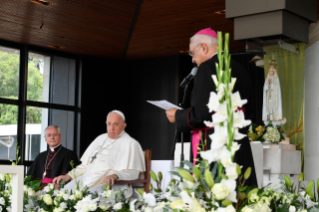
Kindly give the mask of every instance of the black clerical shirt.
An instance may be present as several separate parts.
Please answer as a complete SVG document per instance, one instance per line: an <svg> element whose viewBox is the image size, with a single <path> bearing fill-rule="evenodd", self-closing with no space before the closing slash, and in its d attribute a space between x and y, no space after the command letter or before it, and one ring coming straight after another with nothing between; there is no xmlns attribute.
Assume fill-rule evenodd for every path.
<svg viewBox="0 0 319 212"><path fill-rule="evenodd" d="M42 180L44 177L53 179L53 178L63 174L67 174L72 168L70 164L71 160L73 160L74 164L75 167L81 163L76 154L76 153L60 145L60 146L56 147L52 152L50 148L46 151L40 153L32 164L27 173L28 177L30 174L32 178L32 180Z"/></svg>

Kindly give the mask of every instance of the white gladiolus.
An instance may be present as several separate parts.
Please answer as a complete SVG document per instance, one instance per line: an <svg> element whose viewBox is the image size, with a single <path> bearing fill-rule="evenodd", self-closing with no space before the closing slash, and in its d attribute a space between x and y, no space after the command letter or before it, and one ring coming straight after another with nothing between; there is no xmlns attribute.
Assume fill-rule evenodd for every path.
<svg viewBox="0 0 319 212"><path fill-rule="evenodd" d="M242 100L240 97L240 95L238 91L236 92L231 94L232 108L234 110L235 110L239 107L241 107L248 102L247 101L246 99Z"/></svg>
<svg viewBox="0 0 319 212"><path fill-rule="evenodd" d="M231 154L234 155L235 153L235 152L239 150L240 146L237 142L233 141L232 143L231 150Z"/></svg>
<svg viewBox="0 0 319 212"><path fill-rule="evenodd" d="M220 103L219 104L219 100L217 94L215 92L211 92L210 95L209 101L207 105L209 109L209 111L210 113L217 110Z"/></svg>
<svg viewBox="0 0 319 212"><path fill-rule="evenodd" d="M238 176L237 171L237 165L236 163L232 163L227 169L226 167L226 176L229 178L227 179L236 180Z"/></svg>
<svg viewBox="0 0 319 212"><path fill-rule="evenodd" d="M247 126L251 124L251 121L249 120L245 120L244 114L243 111L239 110L239 111L233 113L233 127L236 128L242 128Z"/></svg>
<svg viewBox="0 0 319 212"><path fill-rule="evenodd" d="M220 161L223 165L226 168L230 167L233 163L232 161L231 154L228 150L227 148L223 148L221 153L220 156Z"/></svg>
<svg viewBox="0 0 319 212"><path fill-rule="evenodd" d="M216 86L218 85L218 80L216 75L212 75L212 78Z"/></svg>
<svg viewBox="0 0 319 212"><path fill-rule="evenodd" d="M225 84L221 83L220 83L217 89L216 87L217 92L218 91L217 95L219 100L220 100L224 97L225 93Z"/></svg>
<svg viewBox="0 0 319 212"><path fill-rule="evenodd" d="M235 78L231 78L231 82L230 86L231 92L233 89L237 79Z"/></svg>
<svg viewBox="0 0 319 212"><path fill-rule="evenodd" d="M213 123L212 124L213 126L218 124L222 123L227 120L227 106L225 101L221 104L219 104L218 109L212 116Z"/></svg>
<svg viewBox="0 0 319 212"><path fill-rule="evenodd" d="M225 127L215 126L215 130L213 134L209 135L212 141L211 144L211 149L218 149L225 145L227 142L227 128Z"/></svg>

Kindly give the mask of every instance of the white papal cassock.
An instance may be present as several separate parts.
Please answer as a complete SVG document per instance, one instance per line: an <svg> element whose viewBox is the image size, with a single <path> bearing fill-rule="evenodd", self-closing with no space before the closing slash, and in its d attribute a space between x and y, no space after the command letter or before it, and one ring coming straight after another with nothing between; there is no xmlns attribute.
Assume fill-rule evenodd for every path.
<svg viewBox="0 0 319 212"><path fill-rule="evenodd" d="M138 179L140 172L145 172L145 156L139 143L135 139L130 137L124 130L117 139L112 139L108 137L106 133L99 136L92 142L85 152L81 159L82 164L76 167L76 169L70 172L75 173L76 181L83 181L83 183L80 187L88 186L92 192L101 190L104 177L109 175L116 174L119 178L119 180L133 180ZM132 194L132 188L128 185L114 185L112 189L126 189L125 196L130 197ZM72 191L75 187L75 183L74 180L71 181L64 187Z"/></svg>

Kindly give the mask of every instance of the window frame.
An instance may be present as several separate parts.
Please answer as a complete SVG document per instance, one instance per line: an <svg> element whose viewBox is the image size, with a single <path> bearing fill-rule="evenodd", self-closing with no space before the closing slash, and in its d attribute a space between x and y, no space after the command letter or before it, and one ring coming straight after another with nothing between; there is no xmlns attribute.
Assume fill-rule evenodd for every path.
<svg viewBox="0 0 319 212"><path fill-rule="evenodd" d="M17 100L13 99L1 98L0 96L0 104L9 104L18 106L17 133L17 137L19 148L19 154L20 158L19 165L31 166L34 161L25 160L25 151L26 147L25 142L26 142L25 138L26 114L26 108L29 106L44 108L51 109L55 109L74 112L74 117L73 142L74 150L79 156L80 150L80 138L79 138L81 127L81 119L80 121L81 113L81 86L82 82L81 78L82 74L82 57L77 55L67 53L49 49L28 45L23 44L19 44L12 42L8 41L0 40L0 46L17 49L20 50L19 79L19 95ZM43 54L50 57L50 79L49 100L51 100L52 92L52 68L53 64L54 56L65 57L63 58L73 59L76 61L75 80L75 104L74 106L58 104L47 102L42 102L27 100L27 87L28 65L28 58L29 52L34 52L39 54ZM0 164L11 164L10 160L0 160ZM51 117L49 114L48 124L51 124Z"/></svg>

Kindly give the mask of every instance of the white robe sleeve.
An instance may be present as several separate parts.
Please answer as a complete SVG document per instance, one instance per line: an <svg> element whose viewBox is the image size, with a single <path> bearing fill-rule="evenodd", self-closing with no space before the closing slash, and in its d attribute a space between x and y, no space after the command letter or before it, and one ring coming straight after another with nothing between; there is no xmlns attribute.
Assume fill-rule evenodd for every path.
<svg viewBox="0 0 319 212"><path fill-rule="evenodd" d="M134 180L138 179L140 172L136 170L130 169L126 169L128 170L122 170L118 172L115 173L115 175L117 175L119 179L117 180Z"/></svg>

